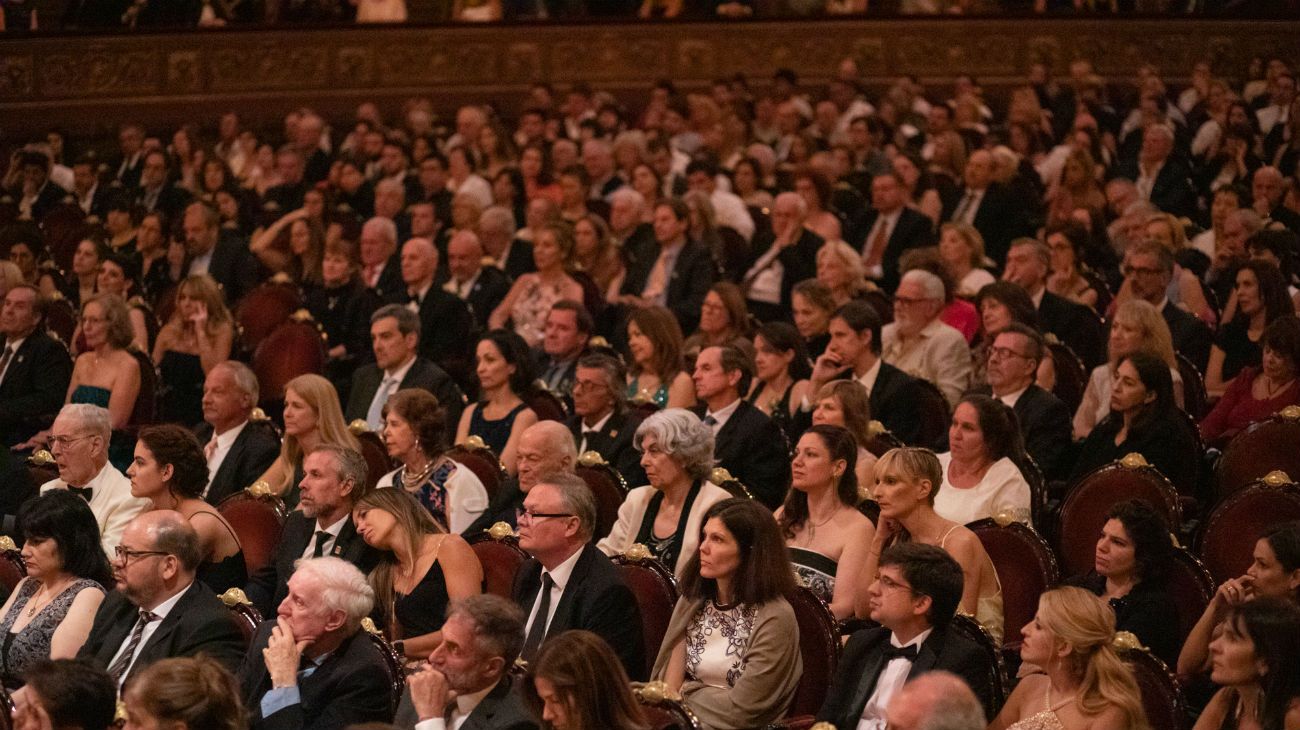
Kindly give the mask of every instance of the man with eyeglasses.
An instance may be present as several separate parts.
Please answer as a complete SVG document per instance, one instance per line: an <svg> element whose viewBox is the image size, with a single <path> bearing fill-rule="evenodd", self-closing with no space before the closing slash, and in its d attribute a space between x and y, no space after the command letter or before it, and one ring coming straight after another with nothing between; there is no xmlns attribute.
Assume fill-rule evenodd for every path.
<svg viewBox="0 0 1300 730"><path fill-rule="evenodd" d="M1045 243L1032 238L1018 238L1011 243L1002 278L1022 287L1034 303L1044 332L1051 332L1071 348L1090 370L1106 360L1105 338L1100 318L1090 309L1046 290L1046 283L1050 268L1050 250Z"/></svg>
<svg viewBox="0 0 1300 730"><path fill-rule="evenodd" d="M232 671L236 670L248 644L233 615L203 583L194 579L202 558L198 535L181 514L170 510L156 510L139 515L128 524L113 554L113 570L117 588L103 600L88 636L78 655L105 669L120 688L132 674L161 659L205 654Z"/></svg>
<svg viewBox="0 0 1300 730"><path fill-rule="evenodd" d="M871 619L881 626L855 632L847 642L842 659L817 718L843 729L886 730L889 704L907 681L937 669L951 672L966 681L991 715L993 690L988 681L994 669L977 643L949 627L960 602L964 581L960 565L941 548L911 541L891 546L881 556L878 574L868 588Z"/></svg>
<svg viewBox="0 0 1300 730"><path fill-rule="evenodd" d="M971 370L969 350L963 334L940 319L945 304L944 285L937 275L919 269L912 269L903 274L894 297L894 322L884 326L881 337L883 360L908 374L934 383L944 395L951 409L969 385Z"/></svg>
<svg viewBox="0 0 1300 730"><path fill-rule="evenodd" d="M595 633L610 643L633 681L647 678L641 618L636 599L611 561L591 543L596 519L595 499L586 484L577 476L561 474L545 477L529 491L518 519L519 546L532 556L517 571L511 597L527 614L525 641L521 656L526 661L533 660L546 637L577 628Z"/></svg>
<svg viewBox="0 0 1300 730"><path fill-rule="evenodd" d="M111 424L107 409L89 404L68 404L61 409L51 428L50 449L60 476L40 486L40 493L53 489L69 489L86 499L99 527L104 551L111 560L129 522L150 507L150 500L132 497L130 481L109 462L108 449L111 433Z"/></svg>
<svg viewBox="0 0 1300 730"><path fill-rule="evenodd" d="M647 484L644 470L640 465L640 453L632 442L641 417L627 410L624 397L626 376L624 364L616 358L603 353L593 353L580 359L576 367L573 386L573 415L567 423L579 455L588 451L595 451L620 473L630 487Z"/></svg>
<svg viewBox="0 0 1300 730"><path fill-rule="evenodd" d="M1131 245L1126 252L1122 269L1125 278L1124 287L1133 296L1151 303L1161 314L1169 328L1174 349L1193 363L1202 373L1206 369L1213 340L1213 334L1207 325L1192 314L1170 301L1168 297L1169 286L1173 278L1175 259L1170 251L1156 242L1139 242Z"/></svg>

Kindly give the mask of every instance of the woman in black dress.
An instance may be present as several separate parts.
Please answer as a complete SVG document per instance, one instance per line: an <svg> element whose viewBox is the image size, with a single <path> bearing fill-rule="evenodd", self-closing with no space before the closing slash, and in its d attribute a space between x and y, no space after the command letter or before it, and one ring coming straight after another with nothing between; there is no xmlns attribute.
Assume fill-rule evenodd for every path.
<svg viewBox="0 0 1300 730"><path fill-rule="evenodd" d="M769 416L779 424L792 444L798 440L799 434L794 432L791 422L805 398L811 399L809 377L811 373L811 366L803 341L795 327L786 322L770 322L759 327L754 339L756 378L747 400Z"/></svg>
<svg viewBox="0 0 1300 730"><path fill-rule="evenodd" d="M207 372L216 365L229 359L234 338L234 324L218 284L206 274L190 276L180 283L174 312L157 336L152 356L161 374L164 391L159 400L159 421L194 427L203 421L202 407L203 387Z"/></svg>
<svg viewBox="0 0 1300 730"><path fill-rule="evenodd" d="M375 613L400 654L410 659L423 660L441 643L441 628L449 601L482 593L483 570L478 558L462 537L443 531L415 498L401 489L381 488L373 491L359 501L353 512L357 531L368 545L381 551L381 560L368 576L376 598Z"/></svg>
<svg viewBox="0 0 1300 730"><path fill-rule="evenodd" d="M511 330L494 329L481 338L476 349L476 372L480 388L480 401L463 411L455 440L459 444L471 435L478 436L497 454L507 471L513 475L517 472L516 451L519 435L538 419L524 399L533 393L535 379L527 346L523 338Z"/></svg>
<svg viewBox="0 0 1300 730"><path fill-rule="evenodd" d="M352 374L361 359L370 354L369 318L381 304L377 295L364 285L359 275L361 267L355 242L340 238L326 243L321 267L323 284L304 286L304 304L325 332L327 353L326 375L341 393L345 393L350 384Z"/></svg>
<svg viewBox="0 0 1300 730"><path fill-rule="evenodd" d="M1205 378L1207 393L1213 397L1221 396L1226 391L1227 385L1245 366L1259 367L1262 359L1260 340L1266 327L1278 317L1294 314L1295 310L1286 282L1278 268L1269 261L1251 260L1243 263L1236 273L1236 284L1233 294L1237 311L1231 320L1222 324L1212 348Z"/></svg>

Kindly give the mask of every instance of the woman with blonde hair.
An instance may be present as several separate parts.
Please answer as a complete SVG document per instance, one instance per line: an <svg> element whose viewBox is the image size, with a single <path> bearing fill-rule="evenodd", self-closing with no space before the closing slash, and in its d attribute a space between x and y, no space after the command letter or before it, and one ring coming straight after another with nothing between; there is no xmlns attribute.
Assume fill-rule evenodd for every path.
<svg viewBox="0 0 1300 730"><path fill-rule="evenodd" d="M1004 626L1002 589L992 561L976 535L963 525L944 518L934 511L935 498L943 483L943 469L937 456L927 448L903 447L890 450L878 460L874 473L875 482L874 495L880 506L880 516L868 556L862 563L862 576L855 602L856 615L865 618L869 613L870 594L867 588L875 578L881 553L896 542L916 542L944 549L962 566L964 586L960 608L977 619L1000 644Z"/></svg>
<svg viewBox="0 0 1300 730"><path fill-rule="evenodd" d="M1105 211L1106 199L1097 181L1095 163L1091 154L1085 147L1073 147L1066 157L1059 176L1052 186L1047 196L1048 214L1048 225L1069 222L1075 209L1082 208L1100 213Z"/></svg>
<svg viewBox="0 0 1300 730"><path fill-rule="evenodd" d="M584 301L583 288L567 271L574 249L574 229L566 224L546 225L536 233L533 248L533 260L537 270L520 276L488 319L488 326L492 329L503 328L509 321L513 326L513 331L523 338L530 348L540 346L543 337L546 319L553 305L559 300Z"/></svg>
<svg viewBox="0 0 1300 730"><path fill-rule="evenodd" d="M547 640L531 664L523 688L526 701L547 730L647 730L650 726L630 690L628 676L617 656L606 642L594 633L582 630L569 630Z"/></svg>
<svg viewBox="0 0 1300 730"><path fill-rule="evenodd" d="M828 287L836 308L857 297L870 286L865 277L865 271L861 254L844 241L838 240L826 241L816 253L816 279Z"/></svg>
<svg viewBox="0 0 1300 730"><path fill-rule="evenodd" d="M855 380L834 380L822 387L813 400L812 425L831 425L845 428L854 438L857 444L857 454L855 462L855 474L858 486L870 494L874 485L874 469L878 458L864 446L871 440L871 411L868 393L863 385Z"/></svg>
<svg viewBox="0 0 1300 730"><path fill-rule="evenodd" d="M1148 353L1164 362L1169 366L1174 385L1175 402L1180 409L1184 403L1183 385L1168 325L1158 310L1146 300L1130 299L1118 307L1112 320L1108 344L1108 361L1093 370L1073 421L1075 439L1085 438L1098 423L1110 413L1110 399L1119 363L1125 357L1139 351Z"/></svg>
<svg viewBox="0 0 1300 730"><path fill-rule="evenodd" d="M316 374L304 374L293 379L286 385L283 416L284 434L280 455L258 479L266 482L272 491L284 498L288 508L293 509L298 502L298 486L303 477L303 462L305 455L321 444L331 444L361 452L361 444L348 429L344 419L336 390L328 380Z"/></svg>
<svg viewBox="0 0 1300 730"><path fill-rule="evenodd" d="M940 229L939 256L941 264L955 283L957 296L969 298L975 297L983 287L996 281L992 274L983 268L985 259L985 247L982 235L973 226L966 223L953 221L943 224Z"/></svg>
<svg viewBox="0 0 1300 730"><path fill-rule="evenodd" d="M1046 592L1040 598L1038 611L1033 620L1022 629L1021 657L1027 663L1042 667L1045 671L1023 677L1001 711L989 726L989 730L1145 730L1149 728L1136 679L1114 649L1115 631L1114 613L1102 599L1079 587L1063 587Z"/></svg>
<svg viewBox="0 0 1300 730"><path fill-rule="evenodd" d="M357 532L369 546L381 552L379 562L369 574L369 582L375 593L376 611L399 655L413 659L426 659L441 642L441 628L449 601L482 593L483 568L474 551L460 535L446 533L412 495L401 489L375 489L361 499L353 509Z"/></svg>
<svg viewBox="0 0 1300 730"><path fill-rule="evenodd" d="M190 275L179 284L174 314L159 333L154 347L153 358L159 369L165 391L160 400L160 421L175 422L192 428L203 421L202 406L203 387L207 371L230 358L234 334L233 318L226 306L219 285L208 274Z"/></svg>
<svg viewBox="0 0 1300 730"><path fill-rule="evenodd" d="M248 726L237 681L233 675L216 661L205 656L163 659L134 674L124 688L122 697L126 715L125 730L168 727L177 730L245 730Z"/></svg>

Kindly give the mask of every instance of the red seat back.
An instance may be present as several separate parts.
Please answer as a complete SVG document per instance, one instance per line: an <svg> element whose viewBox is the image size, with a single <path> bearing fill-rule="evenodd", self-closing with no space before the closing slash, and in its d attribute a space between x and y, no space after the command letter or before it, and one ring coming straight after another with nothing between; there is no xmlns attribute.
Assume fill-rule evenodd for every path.
<svg viewBox="0 0 1300 730"><path fill-rule="evenodd" d="M598 452L588 451L581 455L575 469L575 473L584 480L596 500L597 512L595 535L600 538L608 534L617 520L618 511L628 493L627 485L622 475L608 464Z"/></svg>
<svg viewBox="0 0 1300 730"><path fill-rule="evenodd" d="M553 392L544 388L538 388L527 399L527 405L535 412L538 421L553 421L564 422L567 418L566 410L562 400Z"/></svg>
<svg viewBox="0 0 1300 730"><path fill-rule="evenodd" d="M128 425L139 427L150 425L156 422L157 416L158 394L160 379L159 373L154 363L148 354L133 348L128 351L138 363L140 372L140 385L135 406Z"/></svg>
<svg viewBox="0 0 1300 730"><path fill-rule="evenodd" d="M613 558L624 581L635 596L642 620L646 665L644 675L650 676L654 661L666 635L673 610L679 597L675 578L671 571L641 546L635 544L627 553Z"/></svg>
<svg viewBox="0 0 1300 730"><path fill-rule="evenodd" d="M664 682L651 682L636 689L633 693L645 716L651 730L701 730L702 726L691 710L685 706L678 694L668 689Z"/></svg>
<svg viewBox="0 0 1300 730"><path fill-rule="evenodd" d="M350 424L349 429L361 444L361 450L367 464L367 489L373 489L381 478L394 468L385 446L377 433L368 429L364 421L357 420Z"/></svg>
<svg viewBox="0 0 1300 730"><path fill-rule="evenodd" d="M239 335L239 345L246 352L252 352L282 323L303 306L302 297L296 286L289 281L274 280L263 283L246 294L236 306L234 315Z"/></svg>
<svg viewBox="0 0 1300 730"><path fill-rule="evenodd" d="M1148 650L1138 645L1135 637L1127 632L1120 632L1116 641L1128 647L1120 649L1120 656L1132 670L1140 692L1149 727L1155 730L1186 730L1189 725L1190 714L1177 679L1166 664Z"/></svg>
<svg viewBox="0 0 1300 730"><path fill-rule="evenodd" d="M1008 682L1002 653L987 630L972 617L960 613L954 616L949 626L949 631L954 632L974 642L979 646L984 657L984 671L986 675L986 686L991 688L990 706L984 707L989 717L995 717L1000 710L1007 695Z"/></svg>
<svg viewBox="0 0 1300 730"><path fill-rule="evenodd" d="M523 563L528 559L528 555L519 547L517 539L507 526L503 529L494 527L469 538L469 542L480 562L484 573L484 588L487 593L510 599L515 576Z"/></svg>
<svg viewBox="0 0 1300 730"><path fill-rule="evenodd" d="M509 476L496 454L473 436L467 442L456 446L446 452L448 457L470 469L478 478L483 485L490 500L494 498Z"/></svg>
<svg viewBox="0 0 1300 730"><path fill-rule="evenodd" d="M1208 399L1203 377L1199 369L1187 358L1183 354L1175 353L1179 373L1183 382L1184 405L1183 410L1193 418L1198 421L1208 413Z"/></svg>
<svg viewBox="0 0 1300 730"><path fill-rule="evenodd" d="M1260 536L1273 526L1300 518L1300 487L1280 472L1245 489L1232 494L1215 507L1202 524L1198 542L1198 552L1214 579L1220 582L1240 576L1251 563L1255 544Z"/></svg>
<svg viewBox="0 0 1300 730"><path fill-rule="evenodd" d="M1088 379L1088 373L1082 361L1069 346L1056 339L1054 335L1049 335L1048 345L1056 376L1053 393L1067 405L1072 413L1076 411L1081 403Z"/></svg>
<svg viewBox="0 0 1300 730"><path fill-rule="evenodd" d="M1031 527L1016 521L1000 524L992 519L983 519L966 526L976 534L995 567L1003 591L1004 621L1007 636L1019 640L1018 628L1030 622L1036 613L1040 595L1058 582L1059 574L1056 559L1047 542Z"/></svg>
<svg viewBox="0 0 1300 730"><path fill-rule="evenodd" d="M220 502L218 510L238 536L247 569L250 575L269 563L278 544L287 512L282 498L267 491L263 483L258 483L249 488L231 495Z"/></svg>
<svg viewBox="0 0 1300 730"><path fill-rule="evenodd" d="M800 586L785 597L794 610L799 630L799 640L803 671L787 716L815 715L820 708L836 671L840 657L841 647L838 624L826 603L807 587Z"/></svg>
<svg viewBox="0 0 1300 730"><path fill-rule="evenodd" d="M47 305L45 322L47 330L53 335L57 336L64 344L70 346L76 327L79 313L75 311L70 302L60 295L50 300Z"/></svg>
<svg viewBox="0 0 1300 730"><path fill-rule="evenodd" d="M1137 454L1130 454L1121 460L1098 468L1081 478L1068 493L1061 507L1057 535L1057 554L1061 562L1062 573L1068 576L1085 574L1093 569L1096 542L1110 510L1116 503L1131 499L1143 499L1166 517L1172 530L1177 531L1182 522L1177 492L1169 481Z"/></svg>
<svg viewBox="0 0 1300 730"><path fill-rule="evenodd" d="M1254 424L1233 438L1226 447L1218 463L1216 484L1217 496L1222 499L1276 470L1300 477L1300 418L1300 406L1291 406L1263 421Z"/></svg>
<svg viewBox="0 0 1300 730"><path fill-rule="evenodd" d="M1178 609L1179 645L1183 642L1203 613L1213 596L1215 589L1214 580L1202 561L1185 548L1177 547L1173 553L1165 580L1165 589Z"/></svg>
<svg viewBox="0 0 1300 730"><path fill-rule="evenodd" d="M269 404L282 401L287 383L302 374L319 374L323 372L326 356L322 334L317 324L307 316L283 323L261 342L255 351L252 360L252 368L258 379L262 403Z"/></svg>

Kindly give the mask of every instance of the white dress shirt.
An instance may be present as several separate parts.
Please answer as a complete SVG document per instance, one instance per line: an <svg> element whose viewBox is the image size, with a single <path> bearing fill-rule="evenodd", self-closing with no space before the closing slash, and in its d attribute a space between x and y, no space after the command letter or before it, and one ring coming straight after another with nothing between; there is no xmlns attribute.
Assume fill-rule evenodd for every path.
<svg viewBox="0 0 1300 730"><path fill-rule="evenodd" d="M587 433L594 432L598 433L603 430L605 426L615 412L612 410L594 424L589 426L584 422L581 423L581 432L582 434L580 443L579 454L581 454L588 450L587 441Z"/></svg>
<svg viewBox="0 0 1300 730"><path fill-rule="evenodd" d="M151 500L133 497L129 480L110 463L106 463L99 473L84 486L93 489L89 505L101 530L101 543L106 555L111 561L126 526L135 516L151 507ZM66 489L69 485L59 477L42 485L40 489L42 494L52 489Z"/></svg>
<svg viewBox="0 0 1300 730"><path fill-rule="evenodd" d="M130 674L130 670L139 654L148 643L150 639L192 584L192 581L167 600L155 607L151 611L156 618L145 625L140 641L136 646L132 656L131 662L122 676L123 683ZM130 642L130 636L134 629L134 623L132 623L132 631L128 633L121 646L106 666L112 667L125 651Z"/></svg>
<svg viewBox="0 0 1300 730"><path fill-rule="evenodd" d="M247 419L240 424L220 434L214 434L212 438L216 440L216 447L211 456L207 461L209 472L209 479L202 496L205 498L219 469L228 455L234 443L248 424Z"/></svg>
<svg viewBox="0 0 1300 730"><path fill-rule="evenodd" d="M894 695L903 687L913 667L913 662L903 657L894 657L882 669L871 696L865 704L862 716L855 730L884 730L887 726L886 710ZM918 651L933 629L927 629L906 644L900 644L896 636L891 633L890 644L894 647L916 646Z"/></svg>
<svg viewBox="0 0 1300 730"><path fill-rule="evenodd" d="M479 691L463 695L457 695L450 716L450 721L440 717L419 721L414 726L414 730L460 730L474 710L481 704L482 700L496 688L498 684L494 684Z"/></svg>
<svg viewBox="0 0 1300 730"><path fill-rule="evenodd" d="M301 556L304 559L312 558L315 552L316 533L323 530L329 534L322 547L321 556L330 556L339 535L349 516L346 515L327 527L322 528L315 522L312 534Z"/></svg>
<svg viewBox="0 0 1300 730"><path fill-rule="evenodd" d="M548 630L563 594L564 589L571 577L574 569L583 552L583 548L579 547L572 555L560 564L553 570L542 569L542 576L549 575L552 582L550 597L545 625ZM525 627L531 628L539 610L542 597L540 589L529 612Z"/></svg>

